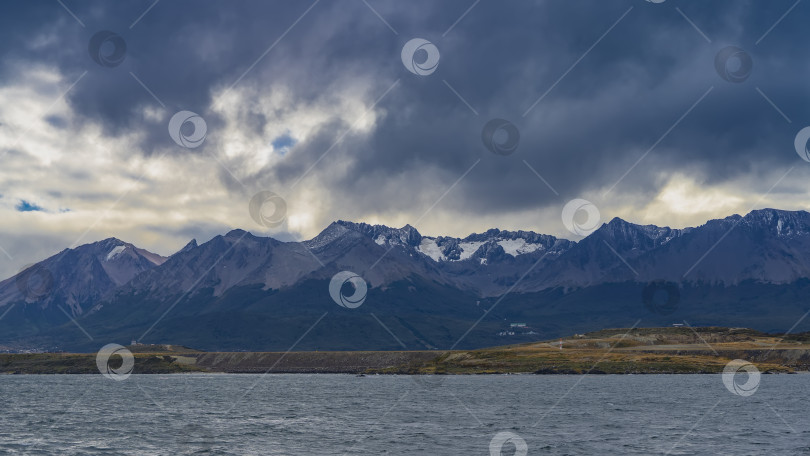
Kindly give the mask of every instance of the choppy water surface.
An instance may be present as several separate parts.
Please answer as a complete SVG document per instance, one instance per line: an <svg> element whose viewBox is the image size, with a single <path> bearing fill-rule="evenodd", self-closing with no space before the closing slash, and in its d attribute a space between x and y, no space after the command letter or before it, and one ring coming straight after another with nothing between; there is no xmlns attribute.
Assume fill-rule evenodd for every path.
<svg viewBox="0 0 810 456"><path fill-rule="evenodd" d="M447 376L438 381L404 376L294 375L134 375L120 383L98 375L38 376L0 376L3 399L0 430L0 454L78 455L83 454L150 455L206 454L307 455L363 454L420 455L493 455L502 444L501 455L521 454L521 438L528 454L810 454L809 375L763 375L758 390L749 397L731 394L717 375L577 376ZM496 446L489 448L497 434Z"/></svg>

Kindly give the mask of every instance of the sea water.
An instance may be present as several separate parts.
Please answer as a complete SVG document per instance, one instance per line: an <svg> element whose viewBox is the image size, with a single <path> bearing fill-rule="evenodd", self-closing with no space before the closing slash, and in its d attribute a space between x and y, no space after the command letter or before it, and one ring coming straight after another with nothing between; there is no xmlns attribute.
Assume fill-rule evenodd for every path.
<svg viewBox="0 0 810 456"><path fill-rule="evenodd" d="M719 375L603 375L581 376L501 375L421 377L402 376L185 374L181 375L133 375L120 382L97 375L0 375L0 454L73 455L178 455L186 454L249 455L541 455L662 454L681 455L810 454L810 375L762 375L755 392L739 394L726 387Z"/></svg>

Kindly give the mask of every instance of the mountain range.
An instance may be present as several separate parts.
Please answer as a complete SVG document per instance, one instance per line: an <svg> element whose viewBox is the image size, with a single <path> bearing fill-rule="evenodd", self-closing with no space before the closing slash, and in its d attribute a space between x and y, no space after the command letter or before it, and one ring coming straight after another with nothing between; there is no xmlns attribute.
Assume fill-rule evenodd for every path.
<svg viewBox="0 0 810 456"><path fill-rule="evenodd" d="M490 230L463 238L422 236L412 225L400 228L336 221L311 240L290 243L236 229L199 245L195 239L167 258L114 238L67 249L0 282L0 350L94 351L109 342L171 343L209 350L321 350L474 348L549 338L608 327L675 324L738 326L777 332L810 328L802 318L810 307L810 212L763 209L706 222L698 227L679 229L635 224L615 218L578 242L527 231ZM368 294L357 308L343 306L330 295L330 280L340 271L350 271L367 283ZM341 289L345 297L357 292L348 281Z"/></svg>

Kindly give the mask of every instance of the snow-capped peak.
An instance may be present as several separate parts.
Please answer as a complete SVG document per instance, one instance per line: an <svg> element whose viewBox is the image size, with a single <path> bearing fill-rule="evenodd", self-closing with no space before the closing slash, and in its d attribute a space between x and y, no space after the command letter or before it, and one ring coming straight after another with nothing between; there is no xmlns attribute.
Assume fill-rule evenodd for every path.
<svg viewBox="0 0 810 456"><path fill-rule="evenodd" d="M514 257L521 254L530 253L544 248L543 244L535 243L529 243L524 239L519 238L515 239L511 239L498 241L498 244L504 249L505 253Z"/></svg>
<svg viewBox="0 0 810 456"><path fill-rule="evenodd" d="M448 261L462 261L474 258L482 258L493 252L493 247L511 257L552 249L562 243L568 244L570 241L556 239L552 236L538 234L533 232L520 231L514 232L493 229L480 234L473 234L463 239L447 237L423 237L421 243L417 248L419 252L437 262Z"/></svg>
<svg viewBox="0 0 810 456"><path fill-rule="evenodd" d="M396 247L404 249L414 255L421 255L435 262L455 262L488 258L490 263L495 259L493 255L503 258L513 258L523 255L539 252L547 252L553 256L559 255L573 245L571 241L529 231L511 231L492 229L482 233L475 233L463 238L443 236L435 237L421 235L416 228L406 225L401 228L393 228L383 225L373 225L339 220L331 224L315 238L305 242L310 249L317 249L333 243L347 236L363 236L383 247Z"/></svg>

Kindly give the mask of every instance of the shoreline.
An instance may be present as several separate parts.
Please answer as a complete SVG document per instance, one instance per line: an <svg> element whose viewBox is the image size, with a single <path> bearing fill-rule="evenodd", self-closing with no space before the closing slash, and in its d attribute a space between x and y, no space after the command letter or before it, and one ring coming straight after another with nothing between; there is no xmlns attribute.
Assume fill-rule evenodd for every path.
<svg viewBox="0 0 810 456"><path fill-rule="evenodd" d="M130 346L134 366L132 374L218 373L235 374L273 374L437 375L583 375L718 374L731 360L740 359L753 363L762 374L810 372L810 341L806 335L796 335L789 339L740 328L640 328L606 330L562 339L562 349L558 340L473 350L385 351L250 352L204 352L175 345ZM99 374L95 353L37 353L33 354L0 354L0 374ZM111 358L108 365L114 369L120 367L121 359Z"/></svg>

